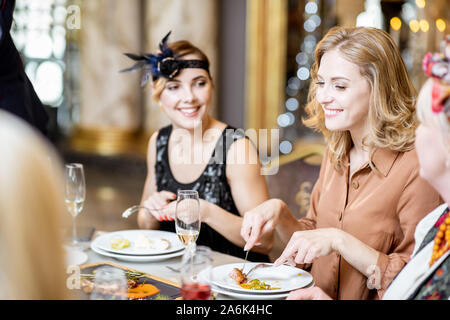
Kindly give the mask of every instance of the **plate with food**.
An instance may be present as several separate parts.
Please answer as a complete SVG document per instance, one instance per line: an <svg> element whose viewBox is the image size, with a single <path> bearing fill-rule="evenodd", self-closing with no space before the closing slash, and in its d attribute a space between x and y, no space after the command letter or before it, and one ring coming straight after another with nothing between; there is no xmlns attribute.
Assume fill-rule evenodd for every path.
<svg viewBox="0 0 450 320"><path fill-rule="evenodd" d="M92 251L103 256L110 257L121 261L134 262L153 262L165 260L180 256L184 254L184 249L178 251L165 254L141 255L121 254L105 251L96 246L95 242L91 242L91 247Z"/></svg>
<svg viewBox="0 0 450 320"><path fill-rule="evenodd" d="M271 264L263 264L247 262L243 271L243 263L236 263L219 266L212 269L212 284L218 287L243 293L272 294L287 292L308 286L312 283L313 279L312 275L303 269L285 265L281 265L276 267ZM247 272L257 265L264 267L255 269L250 273Z"/></svg>
<svg viewBox="0 0 450 320"><path fill-rule="evenodd" d="M93 242L95 246L101 250L117 254L132 255L157 255L173 253L184 249L183 245L179 240L176 233L156 230L124 230L104 234L96 238Z"/></svg>

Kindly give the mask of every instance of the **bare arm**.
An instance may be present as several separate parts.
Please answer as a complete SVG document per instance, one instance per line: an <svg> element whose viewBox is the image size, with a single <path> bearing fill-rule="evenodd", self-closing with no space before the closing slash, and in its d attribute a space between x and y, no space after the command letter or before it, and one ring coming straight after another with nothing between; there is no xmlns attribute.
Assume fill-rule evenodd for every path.
<svg viewBox="0 0 450 320"><path fill-rule="evenodd" d="M147 153L147 176L145 182L144 188L140 204L144 205L145 200L149 198L153 194L157 191L156 183L155 178L154 166L156 161L156 139L158 134L157 130L151 137L149 141ZM140 211L137 219L139 228L146 229L159 229L159 223L152 215L148 215L146 211Z"/></svg>
<svg viewBox="0 0 450 320"><path fill-rule="evenodd" d="M245 212L257 206L268 199L268 190L264 176L260 174L261 165L260 165L256 149L248 139L239 139L232 144L227 154L227 163L226 174L230 185L233 198L238 210L241 215ZM208 212L205 216L205 222L237 246L244 247L245 243L244 239L240 235L240 230L243 218L228 212L216 205L209 203L206 207ZM262 252L260 247L256 251ZM247 156L242 159L242 155Z"/></svg>
<svg viewBox="0 0 450 320"><path fill-rule="evenodd" d="M290 211L286 203L279 199L271 199L245 213L244 219L241 230L241 234L246 243L246 248L251 248L255 245L261 245L265 248L273 248L272 254L278 255L286 245L294 232L302 230L310 230L316 228L317 205L320 198L324 168L327 161L327 155L325 155L322 161L319 177L314 186L311 196L310 207L307 216L298 220ZM276 237L274 235L275 231Z"/></svg>

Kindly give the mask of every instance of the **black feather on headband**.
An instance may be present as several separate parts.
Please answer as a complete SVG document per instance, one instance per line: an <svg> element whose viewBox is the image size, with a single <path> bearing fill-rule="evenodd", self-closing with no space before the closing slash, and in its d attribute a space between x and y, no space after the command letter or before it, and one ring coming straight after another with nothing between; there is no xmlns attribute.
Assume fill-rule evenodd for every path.
<svg viewBox="0 0 450 320"><path fill-rule="evenodd" d="M178 60L174 58L173 51L168 47L167 40L171 33L171 30L162 40L159 45L160 52L156 54L145 54L140 56L132 53L125 53L126 56L135 61L138 61L132 67L119 71L124 72L134 71L141 68L145 71L140 85L143 86L147 83L151 74L153 82L155 81L161 76L168 79L172 79L177 76L181 69L188 68L200 68L205 69L209 74L209 65L207 61L201 60Z"/></svg>

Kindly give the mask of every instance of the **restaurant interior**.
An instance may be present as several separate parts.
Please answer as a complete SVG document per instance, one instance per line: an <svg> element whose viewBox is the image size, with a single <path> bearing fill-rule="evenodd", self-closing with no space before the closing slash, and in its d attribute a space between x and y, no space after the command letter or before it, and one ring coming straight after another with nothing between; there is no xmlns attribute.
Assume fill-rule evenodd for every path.
<svg viewBox="0 0 450 320"><path fill-rule="evenodd" d="M48 137L65 163L83 163L86 185L86 197L83 209L77 218L78 238L86 241L103 232L138 229L137 217L122 218L123 210L140 203L148 168L146 156L149 139L156 130L170 123L154 99L149 85L141 87L141 72L122 73L118 71L130 66L130 60L123 54L154 52L162 37L171 31L171 41L187 39L203 50L211 61L210 71L214 81L214 95L211 112L218 120L250 132L264 132L265 136L253 136L253 142L261 149L270 150L261 156L271 197L282 198L298 218L305 216L309 206L309 196L318 174L326 143L321 134L306 127L302 122L310 80L310 71L317 43L333 26L362 26L379 28L389 33L398 47L415 88L419 89L425 80L420 61L427 52L439 50L439 45L450 29L450 2L446 0L126 0L16 0L11 35L24 63L25 71L49 116ZM66 232L67 241L71 238L72 226L70 220ZM277 257L283 248L274 248L271 258ZM178 263L174 262L168 266L176 268ZM177 273L170 278L175 281Z"/></svg>

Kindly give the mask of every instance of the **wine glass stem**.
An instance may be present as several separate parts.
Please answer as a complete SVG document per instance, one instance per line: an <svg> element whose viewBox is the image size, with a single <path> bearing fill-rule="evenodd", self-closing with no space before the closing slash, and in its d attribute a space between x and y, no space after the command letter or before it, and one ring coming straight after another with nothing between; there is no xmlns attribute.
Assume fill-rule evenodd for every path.
<svg viewBox="0 0 450 320"><path fill-rule="evenodd" d="M73 236L72 243L73 245L77 245L78 244L77 237L76 219L76 216L73 216Z"/></svg>

